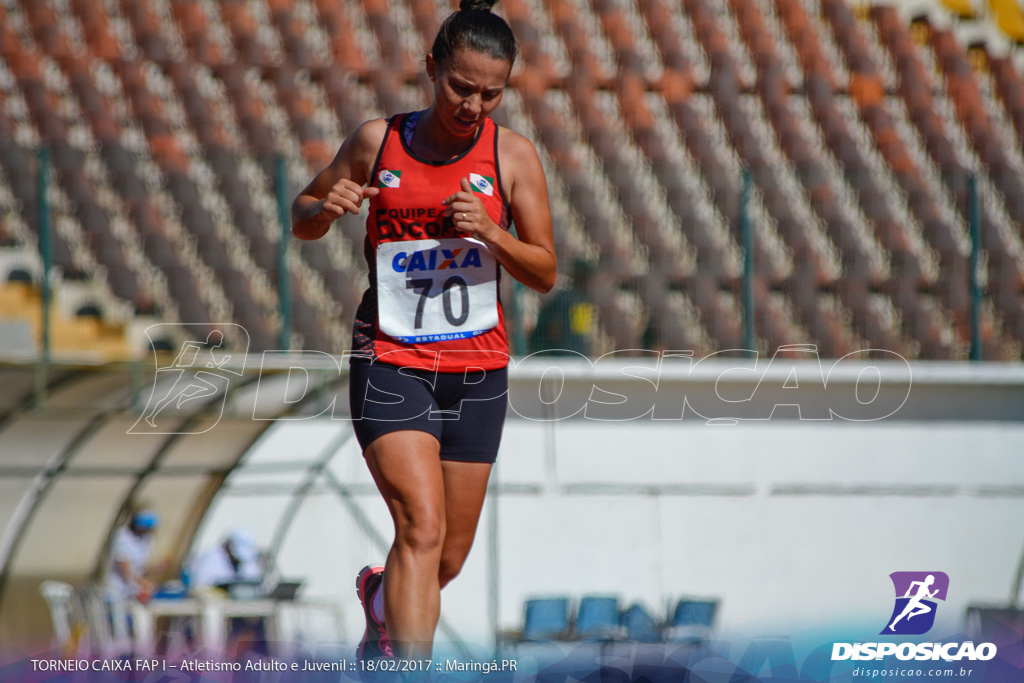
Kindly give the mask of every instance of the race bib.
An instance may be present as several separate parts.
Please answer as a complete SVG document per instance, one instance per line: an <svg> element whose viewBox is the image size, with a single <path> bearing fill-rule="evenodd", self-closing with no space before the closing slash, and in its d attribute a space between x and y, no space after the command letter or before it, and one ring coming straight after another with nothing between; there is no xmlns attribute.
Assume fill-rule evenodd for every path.
<svg viewBox="0 0 1024 683"><path fill-rule="evenodd" d="M448 238L387 242L379 244L376 253L376 270L378 294L378 318L381 331L404 343L426 343L474 337L493 329L499 322L497 302L497 262L484 244L474 239Z"/></svg>

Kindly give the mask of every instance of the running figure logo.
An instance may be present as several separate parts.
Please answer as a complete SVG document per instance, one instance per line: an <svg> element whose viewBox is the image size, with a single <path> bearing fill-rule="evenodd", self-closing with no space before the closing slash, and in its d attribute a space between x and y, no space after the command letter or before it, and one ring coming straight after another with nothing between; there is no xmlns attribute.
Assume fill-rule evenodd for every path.
<svg viewBox="0 0 1024 683"><path fill-rule="evenodd" d="M936 600L945 601L950 580L944 572L932 572L895 572L889 575L893 582L896 596L894 609L887 625L880 634L922 635L932 628L936 614Z"/></svg>
<svg viewBox="0 0 1024 683"><path fill-rule="evenodd" d="M161 367L159 356L151 395L138 421L129 429L129 433L165 434L170 433L203 433L219 423L232 375L240 375L242 369L238 362L231 362L235 354L225 349L225 332L229 331L245 345L237 356L243 365L248 345L248 334L239 326L232 324L216 325L212 331L202 330L201 326L159 324L145 330L151 340L172 338L172 332L185 339L171 364ZM211 418L215 418L212 425L208 420L193 422L186 420L201 409Z"/></svg>

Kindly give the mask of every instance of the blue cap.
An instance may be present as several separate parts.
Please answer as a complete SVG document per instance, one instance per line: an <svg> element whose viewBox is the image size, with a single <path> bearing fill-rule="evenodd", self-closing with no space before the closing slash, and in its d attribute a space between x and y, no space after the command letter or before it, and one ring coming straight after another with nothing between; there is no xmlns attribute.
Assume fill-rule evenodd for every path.
<svg viewBox="0 0 1024 683"><path fill-rule="evenodd" d="M132 524L140 529L147 530L155 528L159 523L159 517L153 510L142 510L135 513L132 518Z"/></svg>

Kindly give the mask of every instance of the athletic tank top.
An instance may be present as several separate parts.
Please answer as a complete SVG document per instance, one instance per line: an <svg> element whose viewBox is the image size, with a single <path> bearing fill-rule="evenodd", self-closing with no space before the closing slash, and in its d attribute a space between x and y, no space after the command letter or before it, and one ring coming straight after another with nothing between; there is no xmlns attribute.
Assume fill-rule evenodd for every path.
<svg viewBox="0 0 1024 683"><path fill-rule="evenodd" d="M369 285L356 312L353 330L353 350L380 362L447 372L463 372L466 368L497 369L508 364L508 346L498 289L500 268L485 244L459 233L452 219L444 216L443 199L461 190L460 181L466 177L494 223L507 230L510 223L510 210L502 191L497 152L497 124L486 118L473 144L457 158L434 162L418 156L410 147L411 127L418 120L418 113L397 115L388 120L387 130L372 171L371 180L381 191L370 199L364 253L369 269Z"/></svg>

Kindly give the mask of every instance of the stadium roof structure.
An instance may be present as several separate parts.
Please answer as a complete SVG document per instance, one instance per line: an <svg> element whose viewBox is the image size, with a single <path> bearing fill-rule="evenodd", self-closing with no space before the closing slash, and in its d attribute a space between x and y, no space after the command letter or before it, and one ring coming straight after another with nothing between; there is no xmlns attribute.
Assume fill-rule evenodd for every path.
<svg viewBox="0 0 1024 683"><path fill-rule="evenodd" d="M160 511L161 529L154 557L167 557L176 571L210 502L233 468L276 418L309 411L342 381L341 372L324 372L321 385L305 399L287 403L288 375L260 365L252 368L236 365L228 372L206 374L212 383L203 389L203 377L189 385L173 367L169 377L134 363L95 366L26 364L0 366L0 517L0 640L11 642L49 633L47 610L37 589L40 579L61 579L77 585L100 578L110 537L135 502L143 502ZM145 422L147 399L156 407L164 392L185 390L183 402L176 406L177 396L156 414L155 427ZM258 391L262 408L254 405Z"/></svg>

